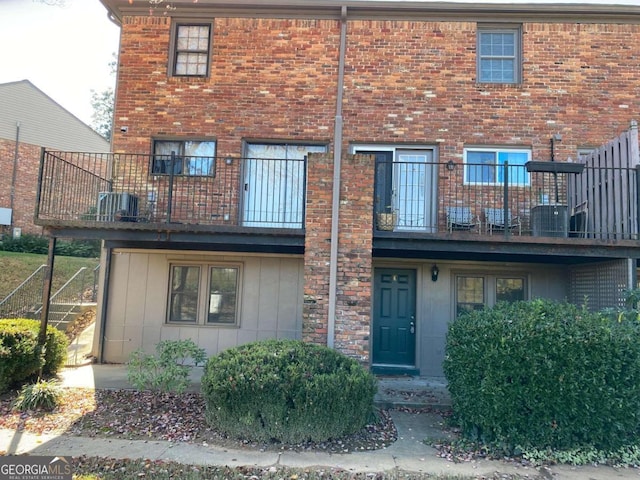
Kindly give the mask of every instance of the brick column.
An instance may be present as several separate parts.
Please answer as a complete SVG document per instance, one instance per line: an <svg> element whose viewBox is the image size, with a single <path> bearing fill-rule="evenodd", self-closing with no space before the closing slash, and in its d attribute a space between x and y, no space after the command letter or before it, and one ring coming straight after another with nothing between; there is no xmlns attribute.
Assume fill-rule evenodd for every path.
<svg viewBox="0 0 640 480"><path fill-rule="evenodd" d="M372 157L363 155L347 155L343 158L340 206L340 222L337 281L337 295L335 337L335 348L367 365L369 361L371 323L372 255L374 177L374 161Z"/></svg>
<svg viewBox="0 0 640 480"><path fill-rule="evenodd" d="M371 311L372 259L371 255L373 222L372 217L374 174L372 157L345 155L342 161L336 311L334 344L336 349L365 363L369 361L369 347ZM310 342L326 344L327 340L331 222L331 198L333 182L333 159L328 155L310 155L308 167L305 256L305 279L303 319L303 340Z"/></svg>
<svg viewBox="0 0 640 480"><path fill-rule="evenodd" d="M327 345L327 327L329 296L329 276L331 224L331 214L333 179L333 160L330 154L309 154L307 168L307 184L304 269L304 294L302 335L305 342Z"/></svg>

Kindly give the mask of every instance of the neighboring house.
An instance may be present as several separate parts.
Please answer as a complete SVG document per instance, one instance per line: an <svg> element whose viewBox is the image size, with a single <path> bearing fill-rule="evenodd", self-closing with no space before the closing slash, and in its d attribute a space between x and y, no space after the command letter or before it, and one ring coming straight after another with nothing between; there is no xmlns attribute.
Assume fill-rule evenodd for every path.
<svg viewBox="0 0 640 480"><path fill-rule="evenodd" d="M20 233L42 234L42 228L34 224L34 212L38 182L38 173L42 146L55 150L92 152L110 152L110 143L58 104L27 80L0 84L0 173L0 234L14 235Z"/></svg>
<svg viewBox="0 0 640 480"><path fill-rule="evenodd" d="M94 352L102 362L125 362L132 351L141 347L150 352L160 340L192 338L210 354L253 340L284 336L325 344L354 357L378 372L441 376L447 326L459 313L503 301L538 298L567 299L594 309L621 305L625 290L633 287L638 256L638 135L634 120L640 109L640 7L600 3L568 4L347 0L284 0L268 5L259 0L227 2L174 0L171 8L151 16L147 1L101 0L122 27L112 155L80 157L71 153L47 153L44 158L38 221L53 235L104 238L102 291Z"/></svg>

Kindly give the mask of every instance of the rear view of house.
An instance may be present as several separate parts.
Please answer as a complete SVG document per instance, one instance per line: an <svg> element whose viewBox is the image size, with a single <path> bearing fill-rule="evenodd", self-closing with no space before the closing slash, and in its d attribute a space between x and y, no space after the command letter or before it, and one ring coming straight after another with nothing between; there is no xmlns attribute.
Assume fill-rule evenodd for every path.
<svg viewBox="0 0 640 480"><path fill-rule="evenodd" d="M124 362L135 348L153 349L159 340L192 338L210 354L241 343L267 338L294 338L330 345L379 372L441 376L447 326L462 312L506 301L546 298L584 303L591 309L621 305L625 290L633 288L638 255L638 135L635 116L640 109L640 7L590 2L581 5L522 2L508 5L458 2L356 0L286 0L268 5L256 0L230 2L173 0L169 9L150 10L146 0L101 0L121 29L117 90L111 155L81 155L70 151L44 153L36 218L50 235L104 238L101 298L94 351L101 361Z"/></svg>

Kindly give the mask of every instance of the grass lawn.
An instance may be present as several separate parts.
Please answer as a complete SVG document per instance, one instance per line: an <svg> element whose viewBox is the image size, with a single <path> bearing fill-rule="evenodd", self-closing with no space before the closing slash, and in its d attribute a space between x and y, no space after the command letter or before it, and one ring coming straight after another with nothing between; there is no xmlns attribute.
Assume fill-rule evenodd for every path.
<svg viewBox="0 0 640 480"><path fill-rule="evenodd" d="M0 251L0 301L8 295L26 279L41 265L46 264L48 256L44 255ZM60 256L56 256L54 264L54 275L52 287L52 292L56 291L76 272L82 267L87 267L91 269L98 265L99 259Z"/></svg>

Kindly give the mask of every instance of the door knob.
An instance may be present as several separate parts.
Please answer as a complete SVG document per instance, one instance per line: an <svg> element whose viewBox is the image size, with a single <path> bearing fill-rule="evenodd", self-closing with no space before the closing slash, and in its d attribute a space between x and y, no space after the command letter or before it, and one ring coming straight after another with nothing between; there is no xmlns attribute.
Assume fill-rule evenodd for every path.
<svg viewBox="0 0 640 480"><path fill-rule="evenodd" d="M411 334L415 334L415 324L414 322L410 322L410 332Z"/></svg>

